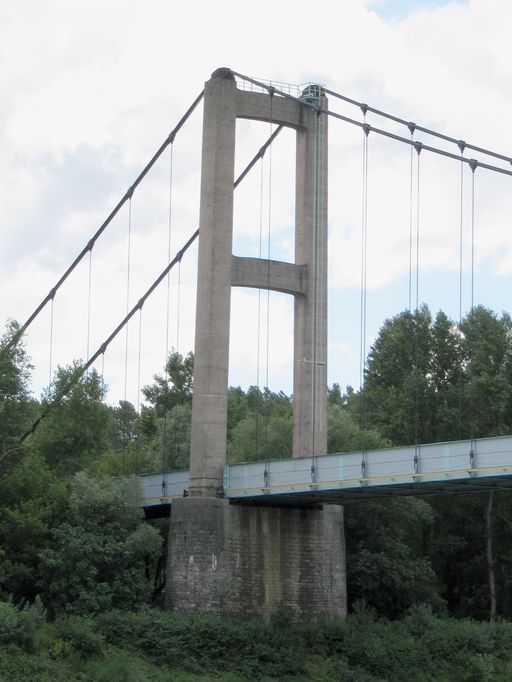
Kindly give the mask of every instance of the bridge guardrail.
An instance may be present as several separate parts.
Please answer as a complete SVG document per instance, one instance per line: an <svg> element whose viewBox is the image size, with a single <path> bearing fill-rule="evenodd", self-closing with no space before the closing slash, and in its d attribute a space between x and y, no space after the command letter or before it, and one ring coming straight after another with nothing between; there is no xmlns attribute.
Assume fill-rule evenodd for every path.
<svg viewBox="0 0 512 682"><path fill-rule="evenodd" d="M367 486L372 487L435 483L440 483L495 476L512 475L512 436L459 441L344 453L260 462L251 462L225 466L225 492L227 497L235 499L290 493L307 493L313 491L339 491Z"/></svg>
<svg viewBox="0 0 512 682"><path fill-rule="evenodd" d="M452 487L474 484L473 489L478 489L477 480L481 483L486 479L501 480L504 486L508 477L512 488L512 435L492 438L478 439L325 455L241 463L226 466L224 474L224 493L227 498L237 500L260 498L264 496L300 496L303 500L324 494L334 501L352 492L362 493L376 491L403 492L406 488L409 494L438 491ZM189 486L189 471L184 470L141 475L146 507L171 504L173 499L187 495Z"/></svg>

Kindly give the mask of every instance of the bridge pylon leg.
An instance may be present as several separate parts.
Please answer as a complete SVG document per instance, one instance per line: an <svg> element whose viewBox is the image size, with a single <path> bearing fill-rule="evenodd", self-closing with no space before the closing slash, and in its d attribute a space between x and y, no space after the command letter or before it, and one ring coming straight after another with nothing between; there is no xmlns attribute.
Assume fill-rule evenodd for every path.
<svg viewBox="0 0 512 682"><path fill-rule="evenodd" d="M327 102L321 86L309 86L297 100L278 96L273 91L259 92L240 90L230 69L218 69L205 86L203 132L194 383L192 414L190 472L190 497L173 502L170 522L167 606L175 611L266 617L282 609L306 618L345 616L346 606L343 512L340 506L327 506L323 509L298 509L237 506L217 497L222 487L226 458L230 312L231 286L257 287L288 293L295 296L293 456L326 454L327 441L327 116L321 113ZM236 118L253 119L291 128L297 133L295 263L236 257L232 253Z"/></svg>

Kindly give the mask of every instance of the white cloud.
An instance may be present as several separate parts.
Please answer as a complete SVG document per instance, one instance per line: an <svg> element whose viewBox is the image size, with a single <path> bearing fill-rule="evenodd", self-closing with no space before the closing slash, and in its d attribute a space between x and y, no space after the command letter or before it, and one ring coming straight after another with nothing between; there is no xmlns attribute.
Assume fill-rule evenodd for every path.
<svg viewBox="0 0 512 682"><path fill-rule="evenodd" d="M250 75L294 83L318 81L339 92L453 136L502 151L511 150L509 67L511 59L512 6L499 0L474 0L413 12L393 24L377 15L364 0L333 3L320 0L315 5L316 22L290 2L273 3L264 0L246 16L234 0L188 3L182 1L102 0L21 0L17 3L1 2L3 19L0 28L0 199L1 241L0 318L24 318L46 293L122 195L192 101L215 68L225 65ZM345 332L333 323L330 344L331 379L346 383L336 372L358 377L345 361L358 346L359 321L351 303L360 282L361 181L361 130L330 120L330 297L342 313ZM396 285L407 278L409 263L409 149L371 134L369 142L369 220L368 281L370 301L389 290L399 306ZM235 208L235 234L240 247L258 255L260 224L265 241L270 216L273 257L293 258L293 134L287 132L264 162L262 183L258 166L240 189ZM459 168L456 163L421 153L420 229L421 275L457 274L460 218ZM132 295L134 301L161 270L167 257L169 155L169 151L135 194L132 209ZM512 275L510 178L476 170L476 274L506 278ZM91 344L102 339L124 314L127 213L125 208L94 248ZM173 158L172 253L198 225L201 113L200 108L176 139ZM55 305L54 361L65 362L84 353L84 307L87 301L87 267L85 263ZM231 383L254 384L249 366L256 363L253 332L248 344L243 330L254 329L254 294L238 291L233 298ZM276 342L269 373L272 388L290 391L292 304L277 296L273 304L271 336ZM166 295L164 291L144 308L142 384L163 367ZM193 347L194 264L184 260L180 323L180 350ZM35 384L41 387L47 379L48 314L32 330L28 344L36 365ZM268 136L269 126L239 122L237 168L241 169ZM113 399L121 396L124 379L124 340L105 357ZM464 277L470 264L470 174L466 172L464 202ZM138 363L136 322L130 328L131 365ZM361 111L340 103L338 110L361 121ZM129 375L130 396L135 402L136 377ZM371 329L378 329L380 310L372 312ZM379 117L368 115L368 122L385 127Z"/></svg>

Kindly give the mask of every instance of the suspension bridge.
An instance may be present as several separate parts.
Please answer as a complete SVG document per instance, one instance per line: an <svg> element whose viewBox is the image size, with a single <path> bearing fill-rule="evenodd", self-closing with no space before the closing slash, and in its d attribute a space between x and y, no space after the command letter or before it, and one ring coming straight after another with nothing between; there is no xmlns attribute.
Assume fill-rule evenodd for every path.
<svg viewBox="0 0 512 682"><path fill-rule="evenodd" d="M510 157L448 136L355 101L322 85L310 84L298 89L260 81L228 69L218 69L120 201L12 339L14 345L58 294L78 265L89 257L89 283L92 250L126 203L130 206L135 192L166 150L172 146L195 109L204 100L199 226L172 256L169 243L167 265L131 307L128 284L125 315L95 351L89 352L90 297L87 310L87 359L73 377L73 383L104 357L114 340L124 331L128 346L127 326L159 287L181 263L193 244L198 241L197 295L191 437L190 471L163 471L141 476L148 513L155 516L172 508L170 538L168 604L176 610L267 616L279 608L289 608L304 616L341 615L345 612L344 543L341 502L346 499L457 492L510 487L512 479L512 437L489 438L347 453L327 453L327 371L328 123L360 129L362 141L362 207L361 232L360 377L363 385L367 308L369 139L380 135L410 151L410 190L408 296L409 309L419 308L420 218L420 159L428 153L460 165L461 198L465 173L470 172L470 216L471 308L473 301L475 210L475 176L477 171L512 176ZM262 453L258 461L226 466L227 400L232 286L289 294L294 300L293 383L293 458L270 461ZM232 255L234 192L286 128L296 135L294 228L295 260L272 260L269 247L265 258L261 244L257 258ZM271 134L240 174L234 177L237 118L269 123ZM337 100L358 110L359 117L348 116L331 107ZM28 438L46 416L43 412L22 438ZM70 381L53 399L58 402L73 385ZM370 114L384 122L381 127L367 121ZM125 393L128 355L125 351ZM169 297L166 325L169 329Z"/></svg>

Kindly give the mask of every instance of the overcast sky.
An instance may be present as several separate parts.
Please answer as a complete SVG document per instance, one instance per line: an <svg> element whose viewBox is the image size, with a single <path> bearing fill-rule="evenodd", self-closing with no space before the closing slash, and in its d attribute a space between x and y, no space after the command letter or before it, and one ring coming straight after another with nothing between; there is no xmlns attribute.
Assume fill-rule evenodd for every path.
<svg viewBox="0 0 512 682"><path fill-rule="evenodd" d="M0 0L0 222L0 320L24 321L106 217L219 65L254 77L293 84L315 82L403 118L507 155L512 154L511 110L512 4L507 0L357 0L302 2L185 2L177 0ZM177 138L172 151L172 190L170 194L171 152L167 152L134 196L130 216L126 206L59 295L54 303L52 356L50 365L50 305L33 326L26 341L34 363L35 394L48 382L50 370L93 352L123 317L128 297L132 305L167 262L170 217L172 254L197 227L202 111L200 107ZM357 385L359 377L359 327L362 135L360 129L330 120L330 293L329 382ZM368 229L368 345L384 320L408 305L410 202L410 148L372 135L369 140ZM420 160L420 238L419 301L459 318L460 164L423 153ZM238 190L235 207L235 253L258 256L260 225L265 249L269 225L272 257L293 260L293 135L288 131ZM475 178L475 300L499 311L509 309L512 278L511 179L478 169ZM195 253L191 252L170 281L170 326L166 335L166 285L144 308L142 318L141 375L138 379L139 318L129 328L127 398L137 404L137 388L163 367L166 347L193 350ZM230 383L246 387L257 380L258 293L233 290ZM268 378L271 389L291 392L292 303L287 296L271 295ZM112 402L124 397L125 337L123 333L105 356L104 368ZM241 170L271 132L269 124L238 123L237 170ZM469 309L470 173L464 172L463 219L463 308ZM266 292L260 296L260 384L267 376ZM90 341L87 337L89 267L92 273ZM332 107L362 121L359 109L339 106L331 100ZM128 226L131 230L130 283L126 275ZM385 128L383 120L369 114L368 121ZM435 145L437 141L418 135L417 139ZM409 131L391 127L407 137Z"/></svg>

